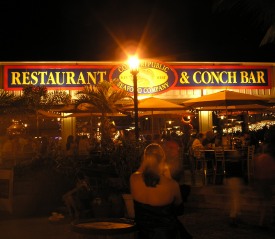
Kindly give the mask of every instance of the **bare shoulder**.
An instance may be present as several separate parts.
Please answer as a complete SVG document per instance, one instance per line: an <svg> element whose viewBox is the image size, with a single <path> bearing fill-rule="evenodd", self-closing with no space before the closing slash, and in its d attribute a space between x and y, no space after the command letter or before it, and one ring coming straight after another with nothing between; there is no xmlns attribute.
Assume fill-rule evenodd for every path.
<svg viewBox="0 0 275 239"><path fill-rule="evenodd" d="M169 193L172 197L173 195L173 200L176 205L179 205L182 201L182 199L180 189L179 183L175 180L171 178L168 178L167 180L166 187L169 188Z"/></svg>
<svg viewBox="0 0 275 239"><path fill-rule="evenodd" d="M137 171L133 173L132 173L130 177L130 181L134 181L142 177L140 176L142 175L141 172Z"/></svg>
<svg viewBox="0 0 275 239"><path fill-rule="evenodd" d="M139 171L136 171L132 173L131 176L132 177L134 177L139 176L143 173Z"/></svg>
<svg viewBox="0 0 275 239"><path fill-rule="evenodd" d="M176 180L172 179L171 180L171 186L170 186L175 193L175 194L179 194L181 190L180 189L180 185L179 184Z"/></svg>
<svg viewBox="0 0 275 239"><path fill-rule="evenodd" d="M174 179L170 177L165 176L163 177L166 184L169 184L169 188L170 187L176 188L180 186L179 185L178 182L174 180Z"/></svg>
<svg viewBox="0 0 275 239"><path fill-rule="evenodd" d="M176 180L172 179L172 183L175 188L178 189L180 188L179 184Z"/></svg>
<svg viewBox="0 0 275 239"><path fill-rule="evenodd" d="M143 190L142 175L140 172L135 172L131 174L130 179L130 188L132 195L136 196L140 190L141 191ZM142 187L142 190L141 189Z"/></svg>

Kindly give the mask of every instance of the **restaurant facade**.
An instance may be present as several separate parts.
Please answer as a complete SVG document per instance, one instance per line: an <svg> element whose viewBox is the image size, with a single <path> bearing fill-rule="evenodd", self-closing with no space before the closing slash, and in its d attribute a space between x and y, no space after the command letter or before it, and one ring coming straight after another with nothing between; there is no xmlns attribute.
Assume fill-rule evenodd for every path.
<svg viewBox="0 0 275 239"><path fill-rule="evenodd" d="M214 93L225 89L266 98L272 101L275 99L275 63L220 62L163 62L153 59L149 59L140 61L137 83L138 99L142 99L150 97L156 97L176 103L182 103L187 100ZM59 90L64 91L71 95L73 100L75 97L75 93L86 85L96 85L102 81L111 81L119 88L127 91L132 95L134 91L133 78L129 66L126 62L0 62L0 88L21 95L23 86L30 84L37 86L45 86L50 91ZM213 122L211 113L207 111L199 111L199 131L204 132L208 130L212 130ZM75 129L76 119L72 117L62 118L62 138L75 133Z"/></svg>

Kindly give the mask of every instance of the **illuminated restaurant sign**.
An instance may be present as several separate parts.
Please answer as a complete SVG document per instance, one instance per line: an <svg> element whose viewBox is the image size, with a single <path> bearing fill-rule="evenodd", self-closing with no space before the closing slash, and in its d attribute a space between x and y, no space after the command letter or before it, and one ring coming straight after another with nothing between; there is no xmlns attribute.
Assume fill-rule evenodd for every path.
<svg viewBox="0 0 275 239"><path fill-rule="evenodd" d="M34 66L27 65L23 66L4 66L4 89L9 90L21 90L24 85L32 84L38 86L44 86L52 90L62 89L67 90L80 90L83 86L91 84L95 85L99 82L104 80L108 80L109 75L111 70L114 66L88 65L90 66L65 66L61 65L43 66L38 65Z"/></svg>
<svg viewBox="0 0 275 239"><path fill-rule="evenodd" d="M154 60L141 61L137 77L138 83L138 94L153 94L162 93L168 90L190 89L211 87L212 88L255 88L260 89L267 88L271 88L271 67L263 66L242 66L226 65L204 66L188 66L173 63L169 64ZM133 93L133 80L128 64L113 64L106 65L102 64L96 65L37 65L33 66L29 65L18 65L4 66L4 90L22 90L23 86L30 84L38 86L45 86L50 90L64 89L65 90L80 90L83 86L91 84L95 85L104 80L110 81L114 81L118 87L127 91Z"/></svg>
<svg viewBox="0 0 275 239"><path fill-rule="evenodd" d="M168 90L171 90L176 83L178 78L176 72L173 68L166 64L158 61L141 61L139 67L139 71L137 77L137 88L138 94L153 94L162 93ZM111 73L111 77L119 88L123 89L129 92L133 93L134 89L133 84L133 77L131 74L128 64L123 64L113 68Z"/></svg>
<svg viewBox="0 0 275 239"><path fill-rule="evenodd" d="M196 66L174 66L179 78L175 87L190 88L190 89L195 88L218 87L241 88L271 88L271 75L270 77L271 67L249 66L224 66L203 66L202 67Z"/></svg>

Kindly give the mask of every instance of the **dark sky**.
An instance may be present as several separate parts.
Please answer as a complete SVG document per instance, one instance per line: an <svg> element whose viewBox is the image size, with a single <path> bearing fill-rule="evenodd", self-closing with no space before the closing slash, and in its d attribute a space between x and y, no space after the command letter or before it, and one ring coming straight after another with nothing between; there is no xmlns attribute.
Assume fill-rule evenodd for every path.
<svg viewBox="0 0 275 239"><path fill-rule="evenodd" d="M253 16L246 15L241 11L213 12L211 0L135 0L128 1L124 0L80 0L76 1L52 0L45 1L41 0L2 0L0 10L0 61L118 61L127 59L125 52L133 51L138 45L140 50L139 56L143 58L152 58L167 61L230 61L235 62L242 61L275 62L275 44L268 44L263 47L259 47L267 26L253 22Z"/></svg>

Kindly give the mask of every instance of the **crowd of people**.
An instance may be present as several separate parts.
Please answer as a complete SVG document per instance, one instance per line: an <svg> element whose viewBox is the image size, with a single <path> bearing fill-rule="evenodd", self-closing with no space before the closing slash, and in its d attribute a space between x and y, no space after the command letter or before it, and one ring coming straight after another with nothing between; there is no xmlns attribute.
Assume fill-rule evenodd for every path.
<svg viewBox="0 0 275 239"><path fill-rule="evenodd" d="M16 158L14 164L17 164L24 159L23 155L29 155L24 158L55 158L61 155L67 157L73 157L78 156L83 157L88 156L93 151L101 151L100 142L94 138L88 137L85 134L80 136L69 135L66 139L62 139L59 137L49 137L45 136L39 137L34 137L24 134L18 135L7 135L0 138L0 148L1 158L3 161L7 158ZM223 138L217 134L213 134L212 130L202 134L203 133L192 134L189 132L180 136L173 132L168 134L163 134L147 135L140 138L140 139L145 145L153 142L162 143L171 139L171 138L178 143L181 148L183 153L191 153L195 147L210 148L214 145L225 145L224 136ZM120 144L123 140L135 141L134 134L130 132L125 132L112 142L113 147ZM245 133L239 137L243 144L255 144L258 148L258 145L254 139L253 134L249 134Z"/></svg>
<svg viewBox="0 0 275 239"><path fill-rule="evenodd" d="M61 158L73 158L78 156L81 157L89 157L92 150L97 150L98 145L95 140L87 138L87 135L79 136L76 137L72 135L68 135L65 144L60 137L49 137L45 136L39 137L33 137L29 135L23 134L19 135L8 135L1 138L0 147L0 163L7 167L11 167L23 164L29 164L36 161L40 161L44 163L50 163Z"/></svg>
<svg viewBox="0 0 275 239"><path fill-rule="evenodd" d="M43 137L37 138L39 137L32 137L28 135L23 134L21 135L10 135L1 138L0 149L0 163L7 167L13 167L17 165L25 164L29 164L34 161L41 160L45 160L50 157L54 156L60 148L58 140L54 138Z"/></svg>
<svg viewBox="0 0 275 239"><path fill-rule="evenodd" d="M131 190L134 200L136 220L142 238L153 238L157 235L158 238L182 238L178 235L187 235L187 239L192 237L180 223L175 212L181 212L183 202L186 198L186 191L183 192L182 175L183 177L183 161L186 156L197 157L195 154L197 148L206 149L224 145L229 145L237 149L240 146L248 146L252 145L256 148L255 155L255 172L253 184L253 188L258 194L261 200L261 212L259 220L259 226L274 223L274 215L272 215L272 204L273 190L272 188L275 184L275 154L274 150L275 140L275 130L271 128L256 140L252 133L245 133L234 136L238 140L232 141L233 136L228 137L223 137L210 131L203 133L190 134L189 139L184 143L181 136L175 134L165 135L158 134L144 139L145 148L140 166L136 172L132 174L130 182ZM97 143L85 135L77 137L70 135L67 137L64 150L62 147L60 138L50 138L46 137L34 138L24 135L10 136L1 139L1 159L2 163L13 154L15 160L14 164L20 163L20 154L28 156L27 160L41 160L46 162L59 156L63 158L90 157L91 151L95 150L99 150ZM242 173L236 170L235 173L228 176L226 181L231 197L231 206L229 214L232 226L237 226L237 219L241 211L241 187L244 182ZM72 205L72 196L75 191L69 191L63 198L72 215L78 213ZM88 189L83 186L84 178L81 176L75 189Z"/></svg>

